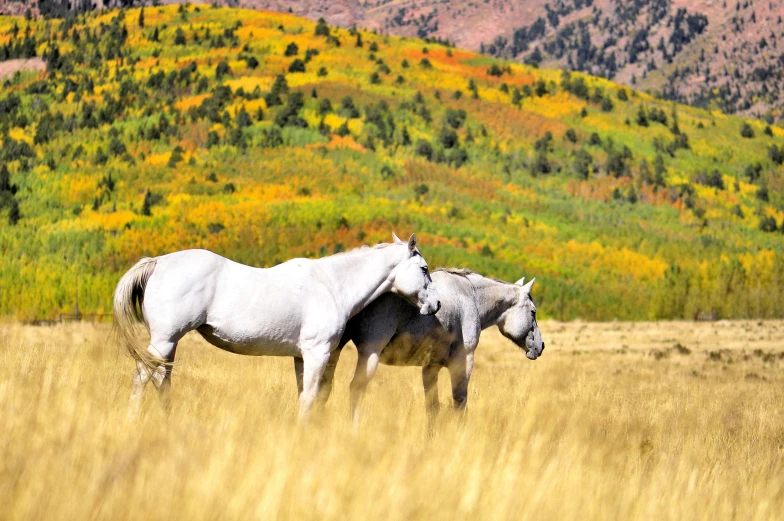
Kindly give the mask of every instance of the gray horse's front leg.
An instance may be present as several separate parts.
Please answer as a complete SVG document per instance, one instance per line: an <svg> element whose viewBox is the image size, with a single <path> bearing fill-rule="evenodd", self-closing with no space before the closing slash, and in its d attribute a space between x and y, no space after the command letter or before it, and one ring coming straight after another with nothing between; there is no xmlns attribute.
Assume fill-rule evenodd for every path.
<svg viewBox="0 0 784 521"><path fill-rule="evenodd" d="M465 411L467 403L467 393L474 362L474 356L473 352L466 352L464 347L456 358L450 362L448 368L450 375L452 388L453 406L455 410L461 412Z"/></svg>
<svg viewBox="0 0 784 521"><path fill-rule="evenodd" d="M440 365L431 364L427 365L422 368L422 377L425 399L425 408L429 433L432 433L437 415L440 407L438 393L438 373L441 368Z"/></svg>
<svg viewBox="0 0 784 521"><path fill-rule="evenodd" d="M360 408L369 382L374 375L377 369L379 361L379 352L372 346L366 349L362 349L358 348L358 358L354 376L350 385L350 409L355 428L359 428L360 418Z"/></svg>

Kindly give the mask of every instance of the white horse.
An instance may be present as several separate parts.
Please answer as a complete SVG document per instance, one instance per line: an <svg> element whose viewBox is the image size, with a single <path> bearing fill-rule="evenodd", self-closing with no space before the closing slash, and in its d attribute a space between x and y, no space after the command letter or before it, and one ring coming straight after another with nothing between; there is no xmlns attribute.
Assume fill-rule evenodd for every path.
<svg viewBox="0 0 784 521"><path fill-rule="evenodd" d="M131 402L131 412L138 412L144 387L152 379L167 410L171 373L177 343L188 331L197 330L210 344L237 354L294 357L299 391L300 419L305 416L317 396L319 383L332 352L338 344L349 319L383 293L396 293L418 307L421 314L434 314L441 306L425 260L417 247L414 234L406 244L393 234L394 243L361 248L316 260L294 259L269 269L256 268L237 263L206 250L187 250L141 260L122 277L114 293L114 321L120 338L136 361ZM150 333L150 344L145 350L135 342L134 328L142 321Z"/></svg>
<svg viewBox="0 0 784 521"><path fill-rule="evenodd" d="M323 379L320 399L326 401L331 389L334 372L343 346L351 339L358 349L357 367L350 388L350 402L355 424L359 423L359 407L370 379L374 376L379 362L388 365L421 367L428 419L431 424L438 409L437 377L440 368L447 368L451 376L453 400L456 409L464 409L467 402L467 390L473 367L475 350L482 330L497 324L501 333L525 351L528 359L536 360L545 348L536 320L536 307L530 295L535 279L525 284L523 278L514 284L482 276L470 270L452 269L441 269L433 272L433 278L439 289L442 307L434 316L419 316L407 302L392 295L384 295L372 303L349 321L338 347L332 354Z"/></svg>

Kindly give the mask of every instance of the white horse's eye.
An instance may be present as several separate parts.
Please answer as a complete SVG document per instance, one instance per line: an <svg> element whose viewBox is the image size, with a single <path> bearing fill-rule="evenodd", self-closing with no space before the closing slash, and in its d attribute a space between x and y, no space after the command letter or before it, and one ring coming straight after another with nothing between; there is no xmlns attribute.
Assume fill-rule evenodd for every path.
<svg viewBox="0 0 784 521"><path fill-rule="evenodd" d="M421 269L424 274L427 274L428 272L428 267L426 266L424 267L421 268Z"/></svg>

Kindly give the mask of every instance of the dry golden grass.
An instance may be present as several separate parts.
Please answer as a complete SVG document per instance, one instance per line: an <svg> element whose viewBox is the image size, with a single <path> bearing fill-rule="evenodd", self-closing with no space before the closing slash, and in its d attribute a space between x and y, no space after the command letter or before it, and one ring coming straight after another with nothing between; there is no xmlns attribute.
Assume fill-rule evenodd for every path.
<svg viewBox="0 0 784 521"><path fill-rule="evenodd" d="M419 371L382 367L370 388L362 428L356 434L347 418L347 387L355 354L348 348L338 370L336 391L326 409L303 429L296 425L296 395L292 360L242 357L219 351L191 335L180 346L173 384L173 411L165 420L151 386L142 419L132 424L125 419L133 363L110 342L108 327L79 324L38 328L12 324L0 325L0 519L129 519L338 519L490 519L759 520L780 518L784 509L784 420L782 409L783 322L604 324L543 322L547 350L539 361L531 362L495 331L486 332L479 350L467 415L460 422L445 410L432 440L426 437ZM441 374L442 403L449 397L446 375ZM692 352L672 348L677 342Z"/></svg>

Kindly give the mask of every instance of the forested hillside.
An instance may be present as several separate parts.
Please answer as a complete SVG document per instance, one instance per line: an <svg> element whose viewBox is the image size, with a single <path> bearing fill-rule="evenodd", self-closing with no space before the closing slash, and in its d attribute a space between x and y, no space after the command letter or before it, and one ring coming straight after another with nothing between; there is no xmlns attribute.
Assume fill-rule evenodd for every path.
<svg viewBox="0 0 784 521"><path fill-rule="evenodd" d="M555 0L543 5L530 20L522 21L509 32L502 32L480 46L483 51L495 56L519 59L528 63L587 72L650 91L664 98L703 107L715 107L727 113L742 113L764 118L770 122L783 116L784 100L783 84L784 50L779 43L784 37L784 4L781 0L759 1L749 0L705 2L689 2L674 0ZM538 3L528 0L525 5Z"/></svg>
<svg viewBox="0 0 784 521"><path fill-rule="evenodd" d="M450 41L459 47L549 68L565 68L611 79L667 99L768 120L784 117L784 74L784 50L780 43L784 35L784 0L361 0L216 0L218 4L293 13L314 20L323 17L330 23L346 27L356 26L388 34ZM141 4L142 0L103 0L110 4ZM58 0L43 0L47 6L59 5ZM168 3L182 0L164 0Z"/></svg>
<svg viewBox="0 0 784 521"><path fill-rule="evenodd" d="M784 298L784 131L780 127L665 102L602 79L505 62L438 44L337 28L288 15L237 9L185 5L106 11L64 19L0 18L0 59L44 59L46 71L21 71L6 78L0 93L0 315L27 319L49 317L72 308L77 277L83 312L109 312L114 283L138 258L190 247L203 247L252 265L269 266L295 256L320 256L414 231L431 265L466 266L507 280L537 276L535 295L542 316L631 319L685 317L711 312L720 317L781 317Z"/></svg>

